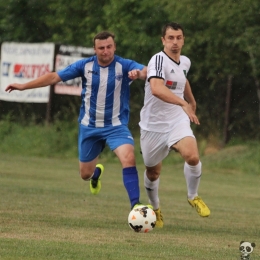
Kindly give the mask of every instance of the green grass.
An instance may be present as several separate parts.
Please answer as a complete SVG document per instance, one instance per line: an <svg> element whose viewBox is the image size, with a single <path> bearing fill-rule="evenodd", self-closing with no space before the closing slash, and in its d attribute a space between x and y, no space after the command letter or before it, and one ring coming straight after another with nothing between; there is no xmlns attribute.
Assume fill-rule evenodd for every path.
<svg viewBox="0 0 260 260"><path fill-rule="evenodd" d="M160 184L160 191L161 207L164 214L165 224L164 229L157 229L147 234L141 234L135 233L128 227L127 218L130 208L126 192L122 184L121 169L118 162L102 158L101 162L105 163L105 173L102 180L102 192L96 196L91 195L88 188L89 183L81 180L78 174L78 164L77 159L44 158L0 153L0 259L8 260L27 259L37 260L48 259L134 260L159 259L239 259L239 241L255 242L256 246L251 259L260 259L260 191L259 144L250 144L230 147L211 155L203 156L203 176L200 187L200 194L211 209L211 216L205 219L198 216L194 209L189 206L186 200L186 185L182 171L183 163L177 161L178 154L173 154L167 159L163 168ZM144 168L143 163L138 163L142 201L146 203L146 196L143 186L143 179L142 175ZM175 163L169 164L172 159Z"/></svg>
<svg viewBox="0 0 260 260"><path fill-rule="evenodd" d="M28 122L28 125L24 126L18 123L0 120L0 138L1 142L0 147L0 153L7 153L15 155L19 155L21 154L29 156L52 157L68 158L77 156L77 138L78 134L77 123L68 122L62 121L64 122L57 121L50 125L36 125L32 123Z"/></svg>

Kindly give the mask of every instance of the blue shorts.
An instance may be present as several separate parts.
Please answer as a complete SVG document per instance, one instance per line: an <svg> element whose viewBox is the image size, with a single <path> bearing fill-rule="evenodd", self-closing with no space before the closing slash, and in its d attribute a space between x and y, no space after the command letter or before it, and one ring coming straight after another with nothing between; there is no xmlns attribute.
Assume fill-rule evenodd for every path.
<svg viewBox="0 0 260 260"><path fill-rule="evenodd" d="M113 126L109 127L101 128L96 128L90 127L80 124L79 127L78 144L79 160L82 162L89 162L96 158L103 150L106 144L107 144L112 151L118 147L124 144L129 144L134 145L134 141L131 133L126 125Z"/></svg>

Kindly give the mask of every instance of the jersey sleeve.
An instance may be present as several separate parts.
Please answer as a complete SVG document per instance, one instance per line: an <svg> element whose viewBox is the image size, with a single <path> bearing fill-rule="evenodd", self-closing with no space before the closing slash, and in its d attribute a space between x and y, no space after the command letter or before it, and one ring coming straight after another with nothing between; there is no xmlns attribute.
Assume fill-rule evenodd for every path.
<svg viewBox="0 0 260 260"><path fill-rule="evenodd" d="M71 64L65 68L57 72L60 77L62 80L64 82L68 80L83 76L83 73L84 67L86 63L86 59L81 59L83 60L79 60Z"/></svg>
<svg viewBox="0 0 260 260"><path fill-rule="evenodd" d="M120 58L121 57L117 57L121 64L122 64L123 68L123 80L126 84L126 86L128 86L133 82L128 76L128 72L133 70L136 69L142 70L145 66L133 60Z"/></svg>
<svg viewBox="0 0 260 260"><path fill-rule="evenodd" d="M160 78L165 79L165 77L163 67L163 56L159 54L155 54L151 59L148 64L147 73L147 78L148 82L151 78Z"/></svg>

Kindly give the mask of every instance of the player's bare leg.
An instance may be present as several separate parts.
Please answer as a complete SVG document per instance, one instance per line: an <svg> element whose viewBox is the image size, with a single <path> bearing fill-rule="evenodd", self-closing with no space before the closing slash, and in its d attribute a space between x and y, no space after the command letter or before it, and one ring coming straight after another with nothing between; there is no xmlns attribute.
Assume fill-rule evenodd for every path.
<svg viewBox="0 0 260 260"><path fill-rule="evenodd" d="M96 167L97 162L98 158L98 157L93 160L89 162L83 162L79 161L79 163L80 175L83 180L87 180L91 179L92 176Z"/></svg>
<svg viewBox="0 0 260 260"><path fill-rule="evenodd" d="M90 189L91 193L95 195L99 193L101 189L101 178L104 171L104 169L103 165L99 164L97 164L98 157L93 160L89 162L79 162L80 174L82 179L85 180L90 180Z"/></svg>

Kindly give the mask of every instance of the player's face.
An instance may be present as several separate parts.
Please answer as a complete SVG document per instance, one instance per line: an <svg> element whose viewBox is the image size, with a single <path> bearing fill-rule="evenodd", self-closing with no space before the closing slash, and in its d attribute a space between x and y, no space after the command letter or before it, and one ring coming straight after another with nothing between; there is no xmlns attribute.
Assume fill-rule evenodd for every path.
<svg viewBox="0 0 260 260"><path fill-rule="evenodd" d="M110 64L113 60L114 59L114 55L116 48L115 43L112 37L109 37L109 38L102 40L96 39L94 49L97 56L98 62L101 66L106 66Z"/></svg>
<svg viewBox="0 0 260 260"><path fill-rule="evenodd" d="M161 38L164 46L164 50L167 52L174 54L176 54L180 53L182 48L184 44L184 38L182 30L175 30L171 28L168 28L164 37Z"/></svg>

